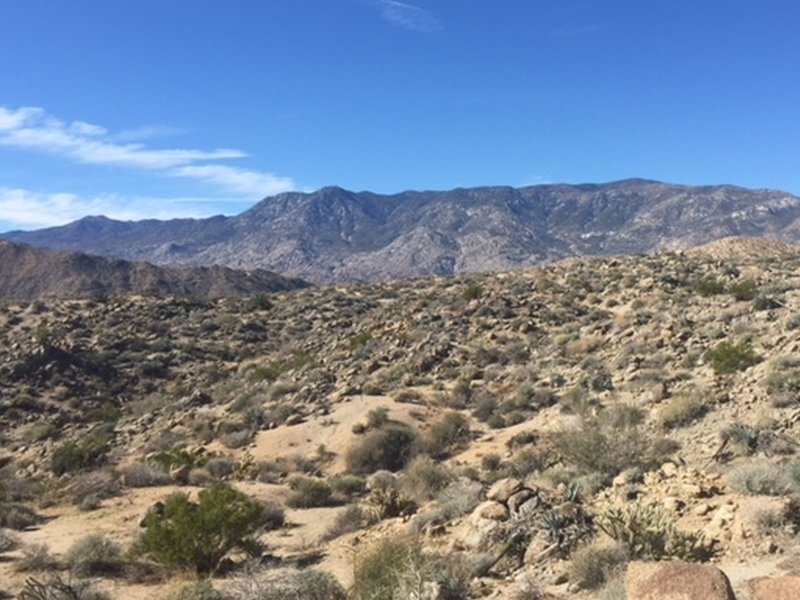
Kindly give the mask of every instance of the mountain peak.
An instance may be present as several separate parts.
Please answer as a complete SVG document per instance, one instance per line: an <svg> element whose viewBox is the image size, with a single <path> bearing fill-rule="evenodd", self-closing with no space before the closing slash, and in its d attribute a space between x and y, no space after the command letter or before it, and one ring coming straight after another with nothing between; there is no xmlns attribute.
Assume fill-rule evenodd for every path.
<svg viewBox="0 0 800 600"><path fill-rule="evenodd" d="M800 241L800 199L784 192L746 189L732 186L686 186L635 178L602 184L554 184L515 188L498 186L439 191L425 191L388 195L349 191L337 186L326 186L314 192L289 192L265 199L238 216L166 221L121 222L95 216L60 228L5 234L6 238L44 247L76 250L160 264L224 265L239 268L263 268L318 283L362 281L517 269L572 256L649 253L664 248L687 248L731 236L770 236L788 241Z"/></svg>

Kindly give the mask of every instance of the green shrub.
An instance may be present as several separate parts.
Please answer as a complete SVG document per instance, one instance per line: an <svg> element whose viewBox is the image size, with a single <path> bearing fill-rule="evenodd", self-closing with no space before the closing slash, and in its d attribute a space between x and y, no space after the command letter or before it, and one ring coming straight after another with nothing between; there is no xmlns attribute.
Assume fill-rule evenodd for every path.
<svg viewBox="0 0 800 600"><path fill-rule="evenodd" d="M102 462L110 449L111 435L101 428L97 428L82 437L66 441L55 448L52 455L50 468L53 473L59 476L69 472L74 472L96 466Z"/></svg>
<svg viewBox="0 0 800 600"><path fill-rule="evenodd" d="M729 285L728 292L738 301L750 301L755 299L758 293L758 288L756 284L753 280L746 280Z"/></svg>
<svg viewBox="0 0 800 600"><path fill-rule="evenodd" d="M171 449L161 451L148 458L149 460L163 471L166 472L174 468L185 466L196 467L202 466L205 462L205 458L189 453L185 448L179 447L175 447Z"/></svg>
<svg viewBox="0 0 800 600"><path fill-rule="evenodd" d="M632 558L652 560L675 558L693 561L704 561L713 556L715 550L713 542L706 539L699 532L683 532L677 528L674 521L664 513L659 505L636 502L617 507L608 507L596 520L596 524L610 537L627 548Z"/></svg>
<svg viewBox="0 0 800 600"><path fill-rule="evenodd" d="M757 355L748 341L744 341L734 344L724 341L706 352L706 357L710 364L716 374L729 374L746 369L760 362L761 358Z"/></svg>
<svg viewBox="0 0 800 600"><path fill-rule="evenodd" d="M701 280L695 284L694 289L696 292L702 296L712 296L721 294L725 292L725 287L724 283L712 277L708 277Z"/></svg>
<svg viewBox="0 0 800 600"><path fill-rule="evenodd" d="M347 469L351 474L366 475L381 470L396 472L403 468L417 452L417 436L415 431L407 426L395 425L390 425L381 429L369 432L360 442L350 448L346 456Z"/></svg>
<svg viewBox="0 0 800 600"><path fill-rule="evenodd" d="M148 555L164 565L180 568L194 568L197 573L205 575L214 572L221 559L231 550L237 547L253 553L258 549L252 536L265 524L267 517L264 505L229 487L218 484L199 493L197 504L191 502L186 494L180 493L172 494L165 500L163 515L151 514L144 521L145 530L132 548L132 557Z"/></svg>
<svg viewBox="0 0 800 600"><path fill-rule="evenodd" d="M462 292L462 296L466 301L476 300L480 298L483 294L483 288L480 284L474 283L469 283L463 288Z"/></svg>
<svg viewBox="0 0 800 600"><path fill-rule="evenodd" d="M122 551L119 545L102 535L96 534L90 534L73 543L67 551L64 557L64 561L72 573L79 577L108 576L119 575L125 566L122 557Z"/></svg>

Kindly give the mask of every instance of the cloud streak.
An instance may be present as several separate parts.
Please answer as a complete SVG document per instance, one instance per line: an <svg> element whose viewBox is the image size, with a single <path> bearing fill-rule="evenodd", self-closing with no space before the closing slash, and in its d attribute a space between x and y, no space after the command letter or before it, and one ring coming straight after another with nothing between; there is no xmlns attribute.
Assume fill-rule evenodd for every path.
<svg viewBox="0 0 800 600"><path fill-rule="evenodd" d="M101 215L120 220L138 220L148 218L164 219L211 216L220 212L219 204L228 201L233 213L249 204L246 200L239 198L221 199L217 197L212 198L192 197L163 198L149 197L128 197L116 195L107 195L88 198L69 193L44 193L18 188L8 188L0 187L0 232L13 227L25 229L61 225L91 215Z"/></svg>
<svg viewBox="0 0 800 600"><path fill-rule="evenodd" d="M396 0L373 0L369 3L377 9L382 19L399 27L415 31L424 32L434 32L440 30L442 27L441 23L431 11L413 4Z"/></svg>
<svg viewBox="0 0 800 600"><path fill-rule="evenodd" d="M294 181L266 172L250 170L218 163L214 161L245 158L247 154L235 149L217 149L210 151L178 148L164 149L152 148L142 143L123 143L103 126L82 121L65 122L51 116L40 107L23 107L16 110L0 107L0 145L54 154L89 165L110 165L157 172L167 176L190 178L215 185L229 192L262 196L295 189Z"/></svg>

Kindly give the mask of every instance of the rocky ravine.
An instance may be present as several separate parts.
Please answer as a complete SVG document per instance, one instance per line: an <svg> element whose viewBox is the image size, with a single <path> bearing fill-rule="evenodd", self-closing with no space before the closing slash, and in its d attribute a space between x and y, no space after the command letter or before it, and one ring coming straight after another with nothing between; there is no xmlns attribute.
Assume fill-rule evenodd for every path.
<svg viewBox="0 0 800 600"><path fill-rule="evenodd" d="M661 253L651 257L574 259L530 271L282 292L263 303L246 298L217 300L132 298L4 304L0 313L0 399L1 531L0 589L17 594L31 577L41 581L54 572L80 579L83 565L72 546L91 531L125 551L137 538L147 509L177 490L195 497L219 480L285 513L285 520L257 534L265 549L258 572L243 571L246 557L236 551L211 583L236 600L245 584L277 590L298 567L307 582L331 573L355 600L364 598L365 564L390 539L404 559L383 564L403 598L602 598L663 599L678 580L746 600L762 600L758 590L792 589L793 581L775 577L800 574L797 497L800 487L800 257L786 245L740 240L715 245L692 254ZM193 577L124 556L92 579L115 598L168 598ZM665 575L640 562L683 560ZM713 565L726 573L691 571L684 563Z"/></svg>
<svg viewBox="0 0 800 600"><path fill-rule="evenodd" d="M750 190L729 186L692 187L641 180L629 180L599 185L543 185L520 188L491 187L434 192L408 192L387 196L328 187L313 193L287 193L265 199L238 216L164 221L117 222L103 217L89 217L65 226L30 232L9 232L1 237L46 248L75 250L167 265L221 265L246 269L263 268L316 283L355 282L518 269L573 256L647 253L662 248L680 249L728 236L757 235L800 241L800 199L781 191Z"/></svg>

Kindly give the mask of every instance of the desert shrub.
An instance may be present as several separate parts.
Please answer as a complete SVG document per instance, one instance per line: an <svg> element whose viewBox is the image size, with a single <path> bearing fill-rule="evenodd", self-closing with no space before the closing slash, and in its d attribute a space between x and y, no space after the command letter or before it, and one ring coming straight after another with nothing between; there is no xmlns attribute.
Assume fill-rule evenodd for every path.
<svg viewBox="0 0 800 600"><path fill-rule="evenodd" d="M327 530L323 536L325 540L331 540L341 536L364 528L377 522L377 516L374 510L368 510L356 505L350 505L336 516L333 523Z"/></svg>
<svg viewBox="0 0 800 600"><path fill-rule="evenodd" d="M752 454L758 450L761 443L761 437L758 430L748 425L740 423L735 423L723 429L720 434L721 439L726 443L730 442L739 450L747 455Z"/></svg>
<svg viewBox="0 0 800 600"><path fill-rule="evenodd" d="M388 539L380 542L357 558L351 595L353 600L401 600L426 597L432 587L437 589L437 598L444 600L459 600L468 598L469 573L464 569L462 564L452 558L424 552L420 544L409 539Z"/></svg>
<svg viewBox="0 0 800 600"><path fill-rule="evenodd" d="M732 489L741 493L780 496L789 494L800 487L792 478L792 470L785 465L779 465L766 461L759 461L741 465L731 470L726 477L728 484Z"/></svg>
<svg viewBox="0 0 800 600"><path fill-rule="evenodd" d="M0 527L4 527L16 530L23 530L40 523L42 519L34 510L23 504L14 502L0 502Z"/></svg>
<svg viewBox="0 0 800 600"><path fill-rule="evenodd" d="M274 530L279 529L284 526L286 522L285 511L283 507L278 502L270 501L266 501L262 503L263 508L262 519L262 527L267 530Z"/></svg>
<svg viewBox="0 0 800 600"><path fill-rule="evenodd" d="M99 506L100 501L119 495L121 487L117 474L109 469L105 469L79 474L73 478L63 491L64 495L68 497L72 503L81 506L91 506L93 502Z"/></svg>
<svg viewBox="0 0 800 600"><path fill-rule="evenodd" d="M14 563L14 569L19 572L46 571L55 569L58 565L56 558L50 553L49 548L46 544L34 544L36 545L27 546L22 549L21 557Z"/></svg>
<svg viewBox="0 0 800 600"><path fill-rule="evenodd" d="M315 478L296 475L289 479L288 484L293 493L290 496L287 501L287 505L294 508L307 508L325 506L331 503L332 490L329 484L323 480Z"/></svg>
<svg viewBox="0 0 800 600"><path fill-rule="evenodd" d="M388 423L389 419L389 412L387 408L383 407L379 407L369 411L367 417L367 428L372 429L379 429Z"/></svg>
<svg viewBox="0 0 800 600"><path fill-rule="evenodd" d="M714 553L714 544L697 532L684 532L678 529L674 521L662 511L659 505L636 502L617 507L608 507L596 520L597 526L613 539L627 548L632 558L652 560L675 558L693 561L708 560Z"/></svg>
<svg viewBox="0 0 800 600"><path fill-rule="evenodd" d="M19 539L15 535L8 531L0 529L0 554L12 551L16 549L19 545Z"/></svg>
<svg viewBox="0 0 800 600"><path fill-rule="evenodd" d="M397 425L390 425L381 429L369 432L360 442L351 447L346 456L347 469L351 474L366 475L379 470L398 471L404 467L417 452L417 436L415 431L409 427Z"/></svg>
<svg viewBox="0 0 800 600"><path fill-rule="evenodd" d="M753 280L745 280L729 285L728 292L738 301L750 301L755 299L758 294L758 288L756 284Z"/></svg>
<svg viewBox="0 0 800 600"><path fill-rule="evenodd" d="M127 468L122 476L123 484L127 487L133 488L163 486L171 484L171 479L167 473L148 464L144 463L137 463Z"/></svg>
<svg viewBox="0 0 800 600"><path fill-rule="evenodd" d="M462 291L462 298L468 301L475 300L479 299L483 294L483 288L480 284L472 282L467 284Z"/></svg>
<svg viewBox="0 0 800 600"><path fill-rule="evenodd" d="M226 596L214 588L210 581L206 580L201 580L185 586L170 598L170 600L226 600Z"/></svg>
<svg viewBox="0 0 800 600"><path fill-rule="evenodd" d="M595 589L606 583L614 572L618 570L627 561L627 555L621 547L584 546L572 554L569 569L569 580L580 584L583 589Z"/></svg>
<svg viewBox="0 0 800 600"><path fill-rule="evenodd" d="M714 348L707 351L706 358L716 374L729 374L746 369L756 364L761 360L748 341L743 341L736 344L725 341L718 343Z"/></svg>
<svg viewBox="0 0 800 600"><path fill-rule="evenodd" d="M700 397L693 395L681 395L671 399L658 411L657 421L660 426L665 429L670 429L675 427L687 425L702 417L708 409L707 405Z"/></svg>
<svg viewBox="0 0 800 600"><path fill-rule="evenodd" d="M120 546L104 536L97 534L90 534L73 543L67 551L64 557L64 562L73 574L79 577L104 576L111 576L120 574L124 567L124 563Z"/></svg>
<svg viewBox="0 0 800 600"><path fill-rule="evenodd" d="M444 458L457 446L469 440L470 434L468 419L461 413L455 411L451 411L444 414L439 420L432 424L424 440L424 445L425 451L435 458Z"/></svg>
<svg viewBox="0 0 800 600"><path fill-rule="evenodd" d="M224 479L233 475L235 468L235 462L232 458L218 457L216 458L212 458L207 461L204 468L215 478L220 479Z"/></svg>
<svg viewBox="0 0 800 600"><path fill-rule="evenodd" d="M60 476L68 472L73 472L93 467L101 463L110 449L111 435L100 428L96 429L79 438L65 441L54 449L50 467L53 473Z"/></svg>
<svg viewBox="0 0 800 600"><path fill-rule="evenodd" d="M347 594L335 578L328 573L312 569L301 570L284 572L276 574L271 572L252 572L246 573L234 579L226 591L226 600L346 600Z"/></svg>
<svg viewBox="0 0 800 600"><path fill-rule="evenodd" d="M400 479L401 490L407 495L419 503L432 499L436 493L446 486L453 478L452 472L442 465L427 457L421 456L414 459L402 475Z"/></svg>
<svg viewBox="0 0 800 600"><path fill-rule="evenodd" d="M367 490L367 485L365 479L359 476L344 474L339 474L329 479L328 482L334 494L346 499L350 499L364 495Z"/></svg>
<svg viewBox="0 0 800 600"><path fill-rule="evenodd" d="M440 492L435 498L436 502L433 507L414 516L410 523L411 529L414 533L420 533L428 526L445 524L472 511L482 501L483 487L480 483L461 478L453 482Z"/></svg>
<svg viewBox="0 0 800 600"><path fill-rule="evenodd" d="M494 414L498 407L497 399L492 396L487 394L486 395L482 395L476 400L474 408L472 410L472 416L481 422L486 422Z"/></svg>
<svg viewBox="0 0 800 600"><path fill-rule="evenodd" d="M574 466L582 473L600 473L607 481L626 469L631 468L648 469L658 465L666 458L645 433L641 425L642 413L638 409L625 405L615 405L595 415L587 415L581 418L580 426L556 432L551 437L552 449L566 462Z"/></svg>
<svg viewBox="0 0 800 600"><path fill-rule="evenodd" d="M267 522L264 505L229 487L218 484L199 493L197 504L191 502L186 494L180 493L172 494L165 500L163 515L149 515L144 522L145 530L132 547L132 557L148 555L164 565L181 568L193 568L200 574L208 574L214 571L222 558L231 550L238 547L252 553L257 548L252 536Z"/></svg>
<svg viewBox="0 0 800 600"><path fill-rule="evenodd" d="M712 296L721 294L725 292L725 287L724 283L712 277L707 277L695 283L694 289L700 296Z"/></svg>
<svg viewBox="0 0 800 600"><path fill-rule="evenodd" d="M22 589L17 596L17 600L112 600L108 594L95 589L90 581L67 582L58 574L50 574L47 578L40 580L32 577L27 579Z"/></svg>
<svg viewBox="0 0 800 600"><path fill-rule="evenodd" d="M245 309L249 311L261 311L270 310L273 306L272 302L266 294L260 293L248 298L245 304Z"/></svg>
<svg viewBox="0 0 800 600"><path fill-rule="evenodd" d="M171 469L184 466L195 467L203 466L205 458L189 453L185 448L179 447L174 447L170 449L161 451L155 454L147 459L163 471L167 472Z"/></svg>

